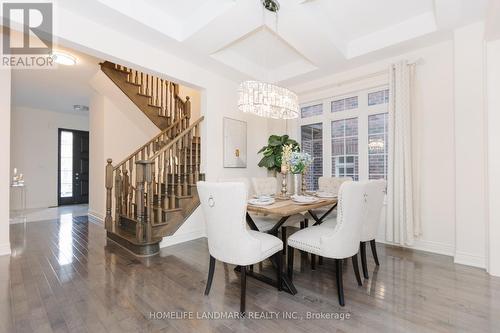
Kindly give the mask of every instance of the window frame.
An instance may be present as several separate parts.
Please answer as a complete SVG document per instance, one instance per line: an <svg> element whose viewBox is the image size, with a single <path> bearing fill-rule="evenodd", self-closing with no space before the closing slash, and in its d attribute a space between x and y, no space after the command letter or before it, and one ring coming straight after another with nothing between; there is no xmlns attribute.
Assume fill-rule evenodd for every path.
<svg viewBox="0 0 500 333"><path fill-rule="evenodd" d="M309 101L300 105L300 108L323 103L323 114L304 118L299 117L297 124L297 136L302 144L301 135L301 126L322 123L323 137L323 176L332 176L332 143L331 122L351 118L358 118L358 142L359 180L369 180L368 133L368 116L384 113L388 113L389 110L388 103L379 104L368 106L368 94L382 90L386 90L389 88L387 83L356 90L354 89L349 92L340 94L336 94L326 98ZM344 110L344 111L331 112L331 102L338 100L354 96L358 96L358 107L355 109Z"/></svg>

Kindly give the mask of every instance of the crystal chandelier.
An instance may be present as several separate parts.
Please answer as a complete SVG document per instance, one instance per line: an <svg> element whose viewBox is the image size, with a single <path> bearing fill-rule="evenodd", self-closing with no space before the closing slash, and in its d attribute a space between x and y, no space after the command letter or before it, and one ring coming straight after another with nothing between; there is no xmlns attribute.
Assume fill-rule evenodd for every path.
<svg viewBox="0 0 500 333"><path fill-rule="evenodd" d="M258 116L262 117L278 119L293 119L299 117L299 108L298 97L294 92L282 87L268 83L257 81L245 81L240 84L238 91L239 98L238 101L238 109L245 113L252 113ZM279 7L278 1L274 0L261 0L264 8L277 14ZM277 32L277 22L276 24L276 34Z"/></svg>
<svg viewBox="0 0 500 333"><path fill-rule="evenodd" d="M293 119L298 117L299 111L298 97L296 94L285 88L264 82L254 81L245 81L240 84L238 91L239 94L238 109L245 113L252 113L258 116L262 117L278 119Z"/></svg>

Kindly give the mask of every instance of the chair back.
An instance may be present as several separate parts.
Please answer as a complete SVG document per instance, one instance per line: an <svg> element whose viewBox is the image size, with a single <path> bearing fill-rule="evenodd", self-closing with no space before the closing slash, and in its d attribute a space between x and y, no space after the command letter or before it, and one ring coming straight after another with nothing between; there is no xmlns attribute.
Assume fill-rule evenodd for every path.
<svg viewBox="0 0 500 333"><path fill-rule="evenodd" d="M386 189L386 180L373 180L368 183L366 191L368 200L367 211L366 217L362 227L361 237L361 241L369 241L375 239L377 234L378 228L380 223Z"/></svg>
<svg viewBox="0 0 500 333"><path fill-rule="evenodd" d="M253 188L255 195L267 195L276 194L278 188L276 187L278 186L277 179L274 177L254 177L253 179L252 177L252 182Z"/></svg>
<svg viewBox="0 0 500 333"><path fill-rule="evenodd" d="M225 183L231 182L236 183L244 183L247 191L247 197L250 198L252 194L252 189L250 185L250 180L249 182L248 178L241 177L239 178L220 178L219 177L218 182Z"/></svg>
<svg viewBox="0 0 500 333"><path fill-rule="evenodd" d="M325 256L339 259L352 257L354 254L358 253L361 233L362 224L366 215L367 209L367 182L343 182L338 193L337 222L335 228L331 234L327 234L321 238L321 247L325 253Z"/></svg>
<svg viewBox="0 0 500 333"><path fill-rule="evenodd" d="M329 177L323 176L318 178L318 191L323 192L327 192L331 193L338 194L340 187L344 182L348 181L352 181L352 177Z"/></svg>
<svg viewBox="0 0 500 333"><path fill-rule="evenodd" d="M256 238L252 237L246 227L246 217L247 191L244 182L217 183L201 181L197 183L198 193L200 198L200 202L205 219L209 251L212 256L218 260L228 263L238 265L252 260L259 257L260 253L260 243Z"/></svg>

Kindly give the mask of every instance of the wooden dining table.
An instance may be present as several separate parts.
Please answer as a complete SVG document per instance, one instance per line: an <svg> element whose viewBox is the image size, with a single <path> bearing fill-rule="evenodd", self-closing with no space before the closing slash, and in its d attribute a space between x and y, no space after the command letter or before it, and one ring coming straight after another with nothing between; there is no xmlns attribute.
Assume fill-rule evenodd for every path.
<svg viewBox="0 0 500 333"><path fill-rule="evenodd" d="M308 212L315 222L314 225L321 224L328 215L334 210L337 205L337 198L319 198L319 201L309 204L299 204L289 199L285 200L276 199L276 202L270 205L264 206L259 206L248 204L247 208L246 219L248 225L252 230L259 231L259 230L249 213L256 213L262 215L276 217L276 223L267 233L276 236L280 227L292 216L298 214L302 214ZM247 274L265 283L275 286L277 285L277 281L261 274L255 272L251 269ZM284 274L282 274L283 289L293 295L297 294L297 291L291 280ZM327 211L318 216L314 210L328 208ZM277 269L277 264L272 256L270 259L275 269ZM305 221L307 219L304 215Z"/></svg>

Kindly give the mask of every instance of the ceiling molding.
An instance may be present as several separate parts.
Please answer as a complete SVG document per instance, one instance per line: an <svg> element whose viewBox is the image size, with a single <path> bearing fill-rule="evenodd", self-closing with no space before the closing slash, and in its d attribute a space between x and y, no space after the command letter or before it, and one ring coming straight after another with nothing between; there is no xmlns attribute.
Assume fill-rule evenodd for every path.
<svg viewBox="0 0 500 333"><path fill-rule="evenodd" d="M372 52L409 40L437 31L437 27L434 12L428 12L387 28L364 36L350 42L348 46L346 57L349 59Z"/></svg>

